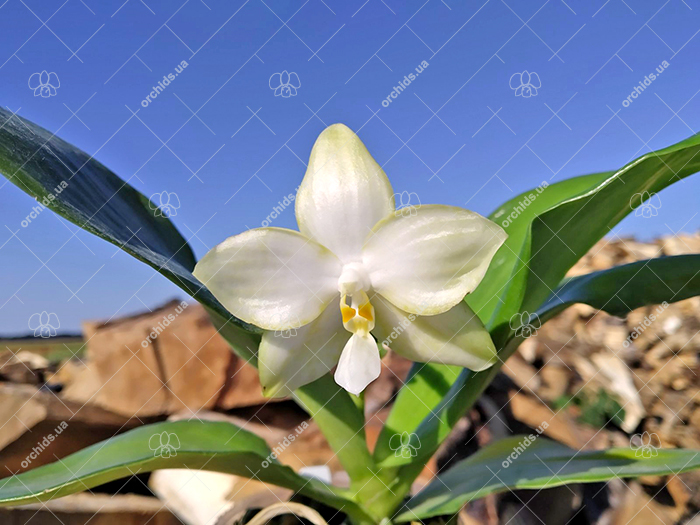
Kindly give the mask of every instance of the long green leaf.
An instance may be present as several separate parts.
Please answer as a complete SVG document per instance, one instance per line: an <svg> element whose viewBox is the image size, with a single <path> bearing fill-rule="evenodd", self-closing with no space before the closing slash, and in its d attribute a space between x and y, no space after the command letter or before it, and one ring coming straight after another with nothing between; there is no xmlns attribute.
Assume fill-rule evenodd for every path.
<svg viewBox="0 0 700 525"><path fill-rule="evenodd" d="M584 303L617 316L624 316L630 311L645 305L677 302L700 294L700 254L690 254L645 260L566 279L553 293L537 312L542 323L554 316L574 303Z"/></svg>
<svg viewBox="0 0 700 525"><path fill-rule="evenodd" d="M396 447L391 445L397 440L393 436L400 435L404 432L413 433L423 420L431 414L458 378L463 369L456 366L438 365L427 363L414 363L406 379L382 428L374 449L374 460L381 464L396 454Z"/></svg>
<svg viewBox="0 0 700 525"><path fill-rule="evenodd" d="M504 203L487 217L502 226L508 235L503 247L497 252L483 280L474 292L467 297L467 301L483 320L487 323L499 304L499 299L508 287L514 272L519 266L519 256L530 234L531 225L538 215L542 214L558 205L575 197L592 191L616 173L609 171L570 178L544 187L544 185L524 192Z"/></svg>
<svg viewBox="0 0 700 525"><path fill-rule="evenodd" d="M366 518L365 513L353 502L320 481L303 478L271 458L271 450L261 438L232 424L221 422L208 422L192 420L160 423L143 426L89 447L55 462L0 480L0 507L48 500L79 492L109 481L159 469L186 468L196 470L201 469L226 473L252 478L294 490L359 518Z"/></svg>
<svg viewBox="0 0 700 525"><path fill-rule="evenodd" d="M490 494L517 489L538 489L549 488L571 483L589 483L648 475L676 474L700 468L700 451L680 449L656 449L649 447L646 452L653 457L644 458L645 449L622 448L599 451L576 451L555 442L536 436L513 436L490 445L455 465L406 503L394 521L403 522L456 513L465 503Z"/></svg>
<svg viewBox="0 0 700 525"><path fill-rule="evenodd" d="M642 205L641 196L651 195L700 170L700 135L696 135L669 147L645 155L628 164L589 191L567 200L540 214L532 222L530 235L519 255L519 260L527 262L520 272L517 267L507 293L492 322L493 327L507 322L515 312L536 310L565 276L569 269L620 221L636 207Z"/></svg>
<svg viewBox="0 0 700 525"><path fill-rule="evenodd" d="M0 108L0 172L24 191L41 201L49 199L48 208L86 230L114 244L154 268L204 305L210 314L215 325L236 352L255 366L261 330L232 316L192 274L196 262L190 247L169 219L154 213L156 205L92 157L46 130L29 121ZM322 379L317 384L301 388L297 396L307 404L316 407L313 411L323 432L333 444L344 445L336 453L343 466L350 472L356 464L368 473L365 463L358 463L357 451L364 447L366 453L362 457L368 456L363 424L356 424L362 415L347 393L332 382ZM351 423L337 429L324 423L334 420L325 414L345 414Z"/></svg>

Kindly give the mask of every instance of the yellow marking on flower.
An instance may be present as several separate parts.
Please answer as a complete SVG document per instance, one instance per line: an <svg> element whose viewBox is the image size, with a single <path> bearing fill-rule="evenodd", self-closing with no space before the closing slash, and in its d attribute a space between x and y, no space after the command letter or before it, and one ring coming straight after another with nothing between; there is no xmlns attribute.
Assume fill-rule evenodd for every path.
<svg viewBox="0 0 700 525"><path fill-rule="evenodd" d="M374 321L374 310L372 306L369 301L359 307L359 315L369 321Z"/></svg>
<svg viewBox="0 0 700 525"><path fill-rule="evenodd" d="M355 309L347 305L346 300L346 294L341 297L340 307L342 316L343 323L346 323L355 317L356 313L357 313Z"/></svg>

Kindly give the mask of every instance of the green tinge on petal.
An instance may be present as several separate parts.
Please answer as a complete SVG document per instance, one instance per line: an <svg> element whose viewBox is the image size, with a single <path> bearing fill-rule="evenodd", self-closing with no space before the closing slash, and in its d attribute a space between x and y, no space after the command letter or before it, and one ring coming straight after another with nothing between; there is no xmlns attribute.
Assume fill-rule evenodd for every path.
<svg viewBox="0 0 700 525"><path fill-rule="evenodd" d="M389 347L398 354L410 360L418 362L433 362L448 365L456 365L478 371L488 368L496 362L496 349L489 334L475 313L462 301L446 313L430 316L420 316L402 311L378 295L372 300L376 313L376 326L373 332L380 343L387 343Z"/></svg>
<svg viewBox="0 0 700 525"><path fill-rule="evenodd" d="M407 214L397 212L379 222L368 236L363 251L363 262L369 274L374 290L402 310L421 315L434 315L444 313L457 304L480 283L494 255L503 243L507 236L501 227L476 213L457 207L438 205L428 205L413 209Z"/></svg>
<svg viewBox="0 0 700 525"><path fill-rule="evenodd" d="M386 175L354 132L343 124L335 124L325 129L319 136L312 150L306 174L297 194L295 207L297 222L302 233L328 248L344 262L358 261L366 235L378 221L395 211L393 190Z"/></svg>
<svg viewBox="0 0 700 525"><path fill-rule="evenodd" d="M337 364L342 350L351 334L344 329L338 306L333 302L317 319L300 328L283 331L267 331L263 335L258 354L258 370L263 393L267 397L281 397L289 395L299 387L312 382L326 374Z"/></svg>
<svg viewBox="0 0 700 525"><path fill-rule="evenodd" d="M341 271L341 265L338 259L327 249L295 231L278 228L260 228L247 231L226 240L207 253L196 265L194 274L231 313L247 322L268 330L283 330L296 329L316 319L337 294L337 280Z"/></svg>

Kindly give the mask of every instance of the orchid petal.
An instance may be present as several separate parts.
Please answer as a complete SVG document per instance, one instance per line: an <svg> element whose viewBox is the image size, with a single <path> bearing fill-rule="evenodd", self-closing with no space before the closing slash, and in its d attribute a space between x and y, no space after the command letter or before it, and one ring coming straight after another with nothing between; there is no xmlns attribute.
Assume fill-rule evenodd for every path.
<svg viewBox="0 0 700 525"><path fill-rule="evenodd" d="M337 280L341 271L340 262L330 251L295 231L278 228L259 228L231 237L208 252L195 267L194 274L233 315L247 322L268 330L283 330L300 327L315 320L337 294Z"/></svg>
<svg viewBox="0 0 700 525"><path fill-rule="evenodd" d="M358 395L373 381L381 374L381 360L376 342L371 335L357 333L352 335L342 351L334 377L336 383L352 394Z"/></svg>
<svg viewBox="0 0 700 525"><path fill-rule="evenodd" d="M307 171L296 197L296 217L301 232L331 250L345 263L359 260L364 239L374 225L381 219L394 212L393 190L387 177L354 132L343 124L333 124L321 133L312 150Z"/></svg>
<svg viewBox="0 0 700 525"><path fill-rule="evenodd" d="M489 334L475 313L462 301L445 313L432 316L417 316L400 310L387 301L378 296L373 302L376 313L376 325L373 332L380 342L384 342L395 352L403 357L416 362L433 362L449 365L456 365L478 371L488 368L496 361L496 350Z"/></svg>
<svg viewBox="0 0 700 525"><path fill-rule="evenodd" d="M457 304L480 283L494 255L506 238L505 232L496 224L478 214L461 208L437 205L429 205L420 207L415 215L391 215L377 224L368 238L363 250L363 262L369 274L373 289L400 309L414 314L433 315L445 312Z"/></svg>
<svg viewBox="0 0 700 525"><path fill-rule="evenodd" d="M264 332L258 353L259 375L264 395L268 397L278 397L290 395L292 391L327 374L338 362L341 352L351 335L343 328L340 310L332 303L320 316L310 323L293 331L290 336L270 331Z"/></svg>

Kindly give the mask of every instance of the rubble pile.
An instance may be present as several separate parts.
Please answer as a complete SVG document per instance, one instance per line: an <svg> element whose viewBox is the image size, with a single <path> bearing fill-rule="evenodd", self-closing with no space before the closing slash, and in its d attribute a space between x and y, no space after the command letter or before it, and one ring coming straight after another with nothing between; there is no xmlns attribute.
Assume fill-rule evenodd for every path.
<svg viewBox="0 0 700 525"><path fill-rule="evenodd" d="M502 370L513 382L508 409L515 419L534 429L544 421L550 422L546 435L577 449L600 449L610 447L631 447L641 454L653 454L658 447L680 447L700 450L700 296L674 303L650 306L631 311L624 320L580 304L574 305L542 326L534 337L527 339ZM700 253L700 235L676 235L645 243L629 239L601 240L568 274L574 276L654 257ZM683 517L692 516L700 510L700 473L688 473L670 479L652 478L640 480L642 489L647 488L651 496L660 491L671 494L670 504L655 509L661 523L685 522ZM621 491L619 505L634 508L644 497ZM638 515L629 523L646 523ZM634 512L626 516L633 519Z"/></svg>

